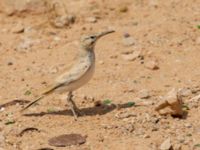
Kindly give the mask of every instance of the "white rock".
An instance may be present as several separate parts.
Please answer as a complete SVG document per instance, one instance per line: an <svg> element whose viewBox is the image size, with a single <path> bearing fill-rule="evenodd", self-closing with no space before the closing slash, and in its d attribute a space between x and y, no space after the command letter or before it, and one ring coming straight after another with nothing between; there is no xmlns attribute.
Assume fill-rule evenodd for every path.
<svg viewBox="0 0 200 150"><path fill-rule="evenodd" d="M169 138L167 139L161 144L160 149L161 150L168 150L172 149L171 139Z"/></svg>
<svg viewBox="0 0 200 150"><path fill-rule="evenodd" d="M22 23L18 23L15 25L14 26L12 29L12 33L20 33L24 32L24 25Z"/></svg>
<svg viewBox="0 0 200 150"><path fill-rule="evenodd" d="M124 39L123 37L123 42L124 46L130 46L135 45L136 42L134 38L132 37L125 37Z"/></svg>
<svg viewBox="0 0 200 150"><path fill-rule="evenodd" d="M97 18L95 17L89 17L84 20L90 23L96 23L97 22Z"/></svg>
<svg viewBox="0 0 200 150"><path fill-rule="evenodd" d="M156 70L159 69L158 64L157 62L153 61L149 61L145 63L145 67L152 70Z"/></svg>
<svg viewBox="0 0 200 150"><path fill-rule="evenodd" d="M141 52L139 51L134 51L133 53L125 54L122 55L123 59L129 61L133 61L140 56Z"/></svg>
<svg viewBox="0 0 200 150"><path fill-rule="evenodd" d="M191 95L192 94L192 90L188 88L184 88L180 89L180 92L181 96L185 96L186 97Z"/></svg>
<svg viewBox="0 0 200 150"><path fill-rule="evenodd" d="M139 92L139 97L143 99L145 99L150 97L150 93L149 90L145 89L144 89L140 91Z"/></svg>

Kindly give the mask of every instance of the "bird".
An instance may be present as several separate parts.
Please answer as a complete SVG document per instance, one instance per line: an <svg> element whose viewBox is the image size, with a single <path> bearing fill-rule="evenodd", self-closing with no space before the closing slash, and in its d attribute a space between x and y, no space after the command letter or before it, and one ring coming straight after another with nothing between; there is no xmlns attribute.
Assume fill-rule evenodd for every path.
<svg viewBox="0 0 200 150"><path fill-rule="evenodd" d="M73 92L87 83L92 77L94 73L95 69L95 51L94 51L96 43L100 38L108 34L115 32L114 30L108 30L106 31L97 33L85 36L82 36L80 42L80 47L78 55L76 62L72 67L71 69L65 71L53 80L53 84L49 86L43 92L42 91L40 96L31 102L20 111L22 112L30 107L34 104L42 99L48 95L52 94L53 93L58 93L62 94L64 93L68 93L67 100L67 101L75 119L76 120L79 115L81 115L79 108L78 108L73 100Z"/></svg>

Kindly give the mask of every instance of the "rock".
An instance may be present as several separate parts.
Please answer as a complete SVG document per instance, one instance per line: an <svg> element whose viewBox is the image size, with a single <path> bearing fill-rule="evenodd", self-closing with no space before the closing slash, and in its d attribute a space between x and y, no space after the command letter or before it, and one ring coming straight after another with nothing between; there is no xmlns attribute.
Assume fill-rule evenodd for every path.
<svg viewBox="0 0 200 150"><path fill-rule="evenodd" d="M86 137L79 134L66 134L62 135L59 135L61 136L54 137L49 140L49 145L59 147L63 147L67 146L76 145L84 144L86 141Z"/></svg>
<svg viewBox="0 0 200 150"><path fill-rule="evenodd" d="M149 0L149 5L154 7L158 7L158 0Z"/></svg>
<svg viewBox="0 0 200 150"><path fill-rule="evenodd" d="M189 123L185 123L184 126L188 128L192 128L192 124Z"/></svg>
<svg viewBox="0 0 200 150"><path fill-rule="evenodd" d="M142 137L145 138L150 138L150 135L146 134Z"/></svg>
<svg viewBox="0 0 200 150"><path fill-rule="evenodd" d="M172 150L172 146L170 138L166 139L160 146L160 150Z"/></svg>
<svg viewBox="0 0 200 150"><path fill-rule="evenodd" d="M181 95L182 96L186 97L191 95L192 94L192 90L188 88L181 88L183 89L179 89L181 90L179 91Z"/></svg>
<svg viewBox="0 0 200 150"><path fill-rule="evenodd" d="M125 33L123 34L124 38L126 38L130 37L130 34L129 33Z"/></svg>
<svg viewBox="0 0 200 150"><path fill-rule="evenodd" d="M133 61L141 55L141 52L139 51L134 51L133 53L125 54L122 55L123 59L129 61Z"/></svg>
<svg viewBox="0 0 200 150"><path fill-rule="evenodd" d="M12 29L12 33L20 33L24 32L24 25L21 23L17 23Z"/></svg>
<svg viewBox="0 0 200 150"><path fill-rule="evenodd" d="M55 18L52 18L51 20L51 24L56 27L58 28L62 28L68 26L73 23L74 23L75 19L75 16L71 15L67 16L69 15L62 15L64 16L59 16Z"/></svg>
<svg viewBox="0 0 200 150"><path fill-rule="evenodd" d="M145 89L144 89L140 91L139 92L139 98L146 99L150 97L150 93L149 90Z"/></svg>
<svg viewBox="0 0 200 150"><path fill-rule="evenodd" d="M24 38L20 43L17 48L17 50L24 52L24 50L30 49L34 44L39 44L40 42L40 40L35 40L28 38Z"/></svg>
<svg viewBox="0 0 200 150"><path fill-rule="evenodd" d="M145 67L152 70L156 70L159 69L158 63L155 61L149 61L145 63Z"/></svg>
<svg viewBox="0 0 200 150"><path fill-rule="evenodd" d="M120 6L119 11L119 12L126 13L128 11L128 7L126 6Z"/></svg>
<svg viewBox="0 0 200 150"><path fill-rule="evenodd" d="M155 110L159 112L162 116L163 115L171 114L172 116L181 117L183 116L183 104L182 97L177 89L172 89L171 91L167 93L167 94L162 100L156 107Z"/></svg>
<svg viewBox="0 0 200 150"><path fill-rule="evenodd" d="M9 66L13 65L13 62L8 62L7 65Z"/></svg>
<svg viewBox="0 0 200 150"><path fill-rule="evenodd" d="M123 42L124 46L130 46L135 45L136 42L134 38L130 36L128 37L123 38Z"/></svg>
<svg viewBox="0 0 200 150"><path fill-rule="evenodd" d="M104 61L100 60L99 63L101 65L105 64L104 63Z"/></svg>
<svg viewBox="0 0 200 150"><path fill-rule="evenodd" d="M97 22L97 18L95 17L89 17L84 20L87 22L92 23L96 23Z"/></svg>

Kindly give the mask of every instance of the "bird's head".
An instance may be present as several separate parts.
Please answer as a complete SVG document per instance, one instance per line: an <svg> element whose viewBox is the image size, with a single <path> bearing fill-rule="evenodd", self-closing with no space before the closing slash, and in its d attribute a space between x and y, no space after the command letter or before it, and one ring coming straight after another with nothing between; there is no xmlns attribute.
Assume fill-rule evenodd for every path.
<svg viewBox="0 0 200 150"><path fill-rule="evenodd" d="M108 31L107 31L91 35L87 36L83 36L81 39L81 45L84 49L89 50L93 50L97 40L104 36L105 35L115 32L112 30Z"/></svg>

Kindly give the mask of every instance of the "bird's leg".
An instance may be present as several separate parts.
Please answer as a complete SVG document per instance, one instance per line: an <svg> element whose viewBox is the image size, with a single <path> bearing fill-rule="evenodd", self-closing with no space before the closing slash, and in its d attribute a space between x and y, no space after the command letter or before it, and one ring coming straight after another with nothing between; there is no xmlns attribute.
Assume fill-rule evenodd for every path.
<svg viewBox="0 0 200 150"><path fill-rule="evenodd" d="M72 98L73 98L73 95L71 91L68 93L68 97L67 100L70 106L70 108L74 116L75 120L77 120L78 115L82 114L80 112L80 111L76 105Z"/></svg>

